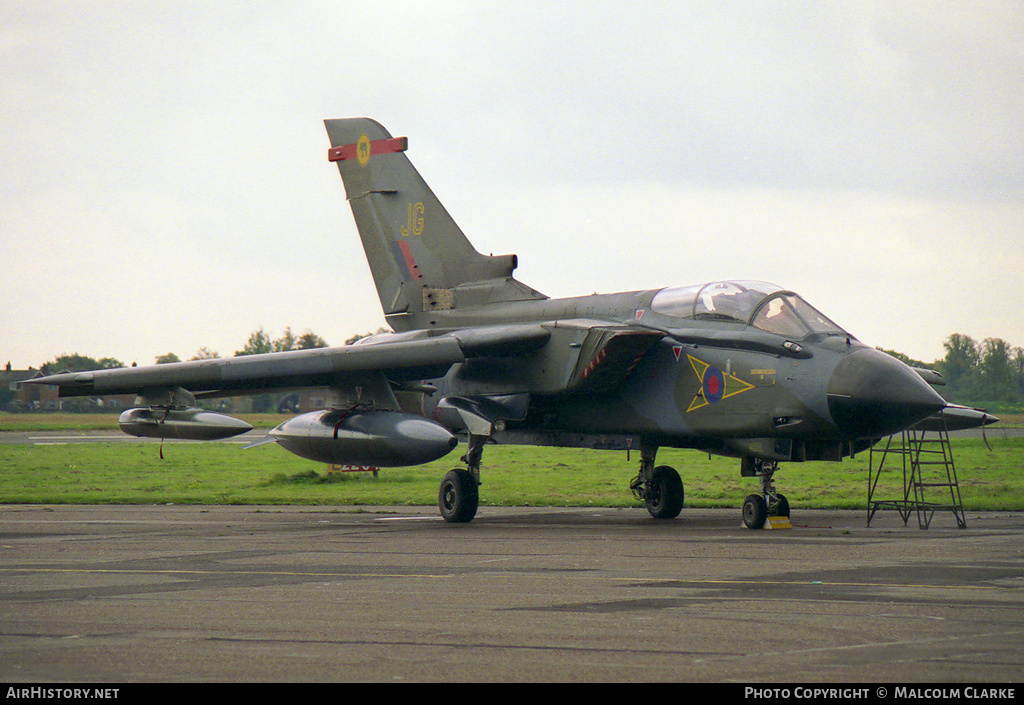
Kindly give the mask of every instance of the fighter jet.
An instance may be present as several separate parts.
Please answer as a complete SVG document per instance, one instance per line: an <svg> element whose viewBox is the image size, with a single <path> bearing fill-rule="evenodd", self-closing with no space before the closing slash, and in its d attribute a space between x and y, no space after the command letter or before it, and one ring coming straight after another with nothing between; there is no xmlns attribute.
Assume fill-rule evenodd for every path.
<svg viewBox="0 0 1024 705"><path fill-rule="evenodd" d="M349 346L56 375L32 381L59 386L60 396L136 393L138 408L124 412L119 421L124 432L141 437L219 439L250 430L245 422L197 407L197 400L305 387L328 387L328 408L294 417L270 431L270 439L292 453L317 462L391 467L423 464L443 457L464 441L462 464L442 477L438 498L440 513L448 522L470 522L478 510L483 450L488 443L632 450L639 455L639 470L629 487L655 519L676 518L684 505L684 488L678 471L655 462L659 447L687 448L738 458L742 476L758 478L761 489L742 504L743 521L750 529L764 528L767 516L789 516L789 503L772 482L780 463L843 459L943 411L948 405L930 385L942 383L937 373L913 368L861 342L791 290L761 281L723 281L554 300L514 278L517 255L483 255L473 246L407 158L408 141L367 118L325 120L329 161L337 165L390 331ZM949 422L958 427L981 425L994 419L958 406Z"/></svg>

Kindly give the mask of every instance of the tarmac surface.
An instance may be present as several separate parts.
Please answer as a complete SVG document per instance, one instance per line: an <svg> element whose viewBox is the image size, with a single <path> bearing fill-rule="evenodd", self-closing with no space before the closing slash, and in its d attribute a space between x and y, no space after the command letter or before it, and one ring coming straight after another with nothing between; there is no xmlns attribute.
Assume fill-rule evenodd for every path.
<svg viewBox="0 0 1024 705"><path fill-rule="evenodd" d="M967 529L957 529L952 514L937 514L927 531L891 512L879 513L866 528L864 512L794 510L792 529L754 532L741 528L739 510L684 509L679 520L656 522L642 509L481 508L476 520L467 525L445 525L433 507L260 507L0 505L0 682L288 681L465 682L557 681L854 682L889 683L1020 681L1024 666L1024 513L967 513Z"/></svg>

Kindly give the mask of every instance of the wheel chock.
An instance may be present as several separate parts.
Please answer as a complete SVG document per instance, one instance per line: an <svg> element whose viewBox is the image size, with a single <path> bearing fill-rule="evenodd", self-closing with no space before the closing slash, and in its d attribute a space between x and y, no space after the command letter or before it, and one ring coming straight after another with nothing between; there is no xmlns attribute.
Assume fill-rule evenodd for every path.
<svg viewBox="0 0 1024 705"><path fill-rule="evenodd" d="M791 529L792 527L788 516L769 516L766 520L764 529Z"/></svg>

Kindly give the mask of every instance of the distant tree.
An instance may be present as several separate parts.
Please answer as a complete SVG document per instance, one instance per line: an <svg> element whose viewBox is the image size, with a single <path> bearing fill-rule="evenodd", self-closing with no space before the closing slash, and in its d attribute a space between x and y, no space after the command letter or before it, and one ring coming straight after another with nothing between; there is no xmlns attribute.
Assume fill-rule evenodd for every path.
<svg viewBox="0 0 1024 705"><path fill-rule="evenodd" d="M308 330L301 336L296 338L290 327L286 328L282 336L272 340L270 336L262 327L251 334L245 347L235 353L236 356L258 354L324 347L328 346L326 342L314 333ZM282 398L281 394L265 394L252 397L252 410L258 412L272 411Z"/></svg>
<svg viewBox="0 0 1024 705"><path fill-rule="evenodd" d="M1006 402L1019 403L1024 401L1024 350L1012 346L1005 340L998 338L986 338L980 344L965 334L951 334L944 343L947 355L936 363L938 371L945 377L947 386L943 393L947 398L960 403L982 405L994 402Z"/></svg>
<svg viewBox="0 0 1024 705"><path fill-rule="evenodd" d="M926 363L922 361L911 358L905 354L897 351L884 349L879 347L877 349L901 361L910 366L914 367L932 369L935 363Z"/></svg>
<svg viewBox="0 0 1024 705"><path fill-rule="evenodd" d="M283 335L272 343L272 352L279 352L288 351L296 349L296 339L292 333L290 327L286 327Z"/></svg>
<svg viewBox="0 0 1024 705"><path fill-rule="evenodd" d="M220 357L218 353L214 351L211 351L205 346L198 349L196 353L189 359L193 361L198 360L216 359Z"/></svg>
<svg viewBox="0 0 1024 705"><path fill-rule="evenodd" d="M1024 348L1018 347L1014 347L1011 362L1015 382L1016 398L1019 401L1024 401Z"/></svg>
<svg viewBox="0 0 1024 705"><path fill-rule="evenodd" d="M980 355L977 343L970 337L964 334L954 333L949 336L943 344L946 351L945 357L937 362L938 371L942 374L946 382L949 394L957 398L973 386L976 376Z"/></svg>
<svg viewBox="0 0 1024 705"><path fill-rule="evenodd" d="M979 371L980 387L979 391L984 399L999 401L1010 401L1016 396L1016 388L1011 357L1012 348L1005 340L997 338L986 338L982 343L980 349Z"/></svg>
<svg viewBox="0 0 1024 705"><path fill-rule="evenodd" d="M72 371L85 371L123 367L124 363L113 358L103 358L99 360L76 353L72 354L63 354L39 367L44 374L52 374L61 372L65 370Z"/></svg>
<svg viewBox="0 0 1024 705"><path fill-rule="evenodd" d="M387 329L382 327L375 331L362 334L357 334L345 340L345 345L349 345L353 344L359 340L369 337L373 335L391 332Z"/></svg>
<svg viewBox="0 0 1024 705"><path fill-rule="evenodd" d="M273 344L268 334L261 327L251 334L245 347L241 350L235 352L235 356L259 354L268 353L273 351Z"/></svg>
<svg viewBox="0 0 1024 705"><path fill-rule="evenodd" d="M261 326L260 328L251 334L245 347L241 350L235 352L235 356L240 356L269 353L273 351L273 343L270 337ZM252 406L252 410L256 412L268 412L276 401L271 395L255 395L251 400Z"/></svg>
<svg viewBox="0 0 1024 705"><path fill-rule="evenodd" d="M114 358L103 358L98 360L91 357L75 353L73 354L63 354L39 367L43 374L56 374L66 371L77 372L124 367L124 363ZM68 412L92 412L102 410L92 398L83 397L76 399L67 399L62 402L61 409Z"/></svg>
<svg viewBox="0 0 1024 705"><path fill-rule="evenodd" d="M280 338L274 341L273 346L275 352L294 350L301 350L328 347L327 341L308 329L300 336L296 338L289 326Z"/></svg>
<svg viewBox="0 0 1024 705"><path fill-rule="evenodd" d="M308 329L297 339L297 349L311 349L328 347L328 343L320 336Z"/></svg>
<svg viewBox="0 0 1024 705"><path fill-rule="evenodd" d="M169 352L165 354L156 357L156 364L161 364L174 363L181 362L180 358L173 352Z"/></svg>

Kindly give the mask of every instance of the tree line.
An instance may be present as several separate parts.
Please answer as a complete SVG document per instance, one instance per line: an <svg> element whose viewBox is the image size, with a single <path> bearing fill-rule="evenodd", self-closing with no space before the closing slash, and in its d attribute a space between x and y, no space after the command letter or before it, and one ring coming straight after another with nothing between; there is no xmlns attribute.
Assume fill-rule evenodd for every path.
<svg viewBox="0 0 1024 705"><path fill-rule="evenodd" d="M250 355L329 347L328 342L322 337L309 329L297 336L288 326L280 337L274 338L261 326L252 332L242 349L235 351L234 356ZM110 357L97 359L77 353L63 354L39 366L40 371L45 375L70 371L77 372L119 368L128 366L121 360ZM251 411L264 412L278 410L287 402L284 394L267 394L251 397ZM87 400L65 400L63 408L70 411L95 411L95 404ZM4 387L0 392L0 409L11 410L22 410L12 403L14 392ZM221 358L220 354L205 346L198 349L189 361ZM172 351L155 357L156 364L183 362L181 358ZM345 341L346 346L373 333L353 335ZM378 329L377 334L385 330Z"/></svg>
<svg viewBox="0 0 1024 705"><path fill-rule="evenodd" d="M288 326L281 337L274 339L261 327L251 333L246 345L240 350L234 352L236 356L328 347L328 343L322 337L307 329L302 335L296 337ZM61 355L52 360L41 365L39 369L45 374L54 374L66 371L83 371L118 368L127 366L124 362L115 358L102 358L98 359L76 353ZM198 349L189 361L221 358L220 354L205 346ZM156 364L182 362L181 358L172 351L155 357Z"/></svg>
<svg viewBox="0 0 1024 705"><path fill-rule="evenodd" d="M1014 346L1000 338L987 338L979 342L965 334L955 333L947 337L943 344L945 351L945 357L930 363L913 359L897 351L882 350L911 366L935 370L942 375L945 385L937 389L947 401L966 405L990 408L996 407L1017 411L1024 403L1024 349Z"/></svg>
<svg viewBox="0 0 1024 705"><path fill-rule="evenodd" d="M1007 341L999 338L987 338L979 342L966 335L954 333L944 341L945 357L934 364L934 368L942 375L946 383L946 395L949 400L965 404L983 405L994 403L1024 404L1024 349L1010 345Z"/></svg>

